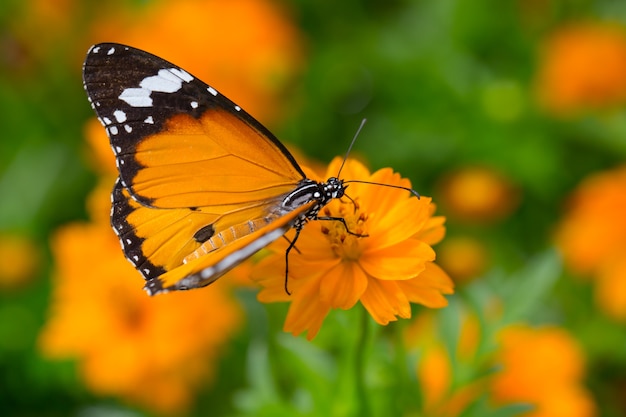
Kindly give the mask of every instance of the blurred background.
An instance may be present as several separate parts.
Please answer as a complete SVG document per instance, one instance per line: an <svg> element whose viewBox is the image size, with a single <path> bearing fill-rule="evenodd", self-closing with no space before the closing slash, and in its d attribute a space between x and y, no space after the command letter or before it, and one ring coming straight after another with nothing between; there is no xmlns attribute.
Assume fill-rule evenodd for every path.
<svg viewBox="0 0 626 417"><path fill-rule="evenodd" d="M340 2L295 0L104 0L3 0L0 9L0 414L4 416L355 416L626 416L626 21L626 3L618 0L349 0ZM332 313L313 342L281 332L286 305L260 305L242 267L209 289L150 299L143 294L141 279L122 256L117 239L108 227L109 195L116 169L104 131L95 119L82 87L81 65L90 44L110 41L124 43L152 52L188 70L238 103L304 158L325 163L345 151L362 118L369 119L352 152L373 170L389 166L409 179L422 195L432 196L447 225L447 237L436 247L437 261L455 281L456 291L447 308L435 311L414 307L413 318L381 327L359 317L361 307ZM364 339L366 349L354 349Z"/></svg>

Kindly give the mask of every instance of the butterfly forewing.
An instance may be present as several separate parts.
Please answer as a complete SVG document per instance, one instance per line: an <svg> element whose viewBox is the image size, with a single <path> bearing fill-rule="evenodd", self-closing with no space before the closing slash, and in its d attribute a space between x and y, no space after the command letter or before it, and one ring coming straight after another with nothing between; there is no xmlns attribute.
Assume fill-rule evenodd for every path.
<svg viewBox="0 0 626 417"><path fill-rule="evenodd" d="M120 238L125 255L147 280L146 287L151 294L167 289L184 289L207 285L248 257L286 232L298 219L302 220L314 206L313 202L281 211L278 207L286 195L294 191L306 176L289 152L268 130L234 103L186 71L149 53L119 44L100 44L90 48L83 69L84 85L92 106L106 130L117 161L119 177L113 192L112 226Z"/></svg>
<svg viewBox="0 0 626 417"><path fill-rule="evenodd" d="M84 84L93 107L107 131L117 162L122 182L135 198L150 206L167 208L211 206L264 200L291 191L305 175L287 150L270 132L238 106L214 89L175 65L148 53L126 46L115 44L101 44L93 47L88 53L84 67Z"/></svg>

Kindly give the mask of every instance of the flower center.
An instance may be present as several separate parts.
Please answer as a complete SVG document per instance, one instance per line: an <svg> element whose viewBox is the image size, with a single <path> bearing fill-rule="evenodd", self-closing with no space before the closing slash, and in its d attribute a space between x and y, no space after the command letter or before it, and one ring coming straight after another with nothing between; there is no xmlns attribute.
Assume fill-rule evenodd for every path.
<svg viewBox="0 0 626 417"><path fill-rule="evenodd" d="M357 201L351 202L346 202L338 201L338 204L332 204L333 208L327 206L322 210L321 217L343 218L345 223L338 220L334 220L324 221L321 228L322 233L326 235L330 243L331 248L336 256L344 260L356 261L360 258L362 251L360 240L366 238L367 232L366 224L368 215L360 210L360 207Z"/></svg>

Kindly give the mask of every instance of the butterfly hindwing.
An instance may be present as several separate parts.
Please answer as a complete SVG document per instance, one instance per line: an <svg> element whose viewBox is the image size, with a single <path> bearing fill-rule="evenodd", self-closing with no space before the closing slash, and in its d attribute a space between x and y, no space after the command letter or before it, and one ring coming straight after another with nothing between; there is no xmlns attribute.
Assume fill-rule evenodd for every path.
<svg viewBox="0 0 626 417"><path fill-rule="evenodd" d="M265 128L241 108L209 86L179 67L146 52L120 44L100 44L90 48L83 69L84 85L92 106L106 130L117 161L119 177L113 192L112 226L118 235L126 256L147 280L146 287L151 294L167 289L184 289L207 285L239 263L286 232L314 206L313 201L288 212L275 211L285 196L294 191L306 176L286 148ZM204 255L188 261L190 255L200 252Z"/></svg>

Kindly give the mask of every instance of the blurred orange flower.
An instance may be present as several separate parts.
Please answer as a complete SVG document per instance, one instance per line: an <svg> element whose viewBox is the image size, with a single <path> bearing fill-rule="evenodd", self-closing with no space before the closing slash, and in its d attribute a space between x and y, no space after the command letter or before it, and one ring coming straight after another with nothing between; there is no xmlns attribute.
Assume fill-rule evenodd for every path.
<svg viewBox="0 0 626 417"><path fill-rule="evenodd" d="M100 175L106 175L110 177L111 184L113 184L118 173L114 154L111 148L110 142L105 130L96 117L93 117L86 122L84 129L84 134L87 144L86 149L84 153L90 167Z"/></svg>
<svg viewBox="0 0 626 417"><path fill-rule="evenodd" d="M281 109L277 91L284 91L301 66L304 54L300 34L286 13L276 2L268 0L247 0L231 1L209 0L180 0L175 2L163 1L147 2L140 7L115 11L115 18L109 13L100 13L101 21L96 23L91 38L93 43L104 42L119 42L148 51L180 66L212 86L244 108L256 118L266 123L276 118Z"/></svg>
<svg viewBox="0 0 626 417"><path fill-rule="evenodd" d="M79 34L79 28L76 22L84 11L84 4L75 0L29 0L29 1L20 2L15 14L5 21L12 36L6 37L3 31L3 42L15 42L14 48L16 53L12 58L19 61L20 57L24 59L35 57L45 57L59 53L68 40ZM46 36L40 36L44 27ZM10 66L19 64L18 62L10 62Z"/></svg>
<svg viewBox="0 0 626 417"><path fill-rule="evenodd" d="M434 208L429 197L418 199L403 190L366 184L353 183L349 185L348 194L355 202L335 200L326 206L319 215L344 218L349 231L369 236L359 237L348 234L342 223L330 221L313 221L304 228L297 243L298 251L292 251L289 256L289 285L292 295L286 294L284 287L285 256L286 242L278 242L270 248L274 253L257 264L252 276L263 287L258 296L261 302L291 302L284 329L296 335L306 331L309 340L317 334L325 317L331 309L351 309L359 300L377 323L385 325L399 317L408 319L411 315L410 303L415 302L434 308L448 305L444 295L453 293L453 284L447 275L434 263L435 253L429 244L443 235L443 219L432 217ZM389 169L382 169L372 174L359 162L347 160L341 175L347 180L354 179L410 187L410 183ZM336 175L342 160L337 157L328 167L327 176Z"/></svg>
<svg viewBox="0 0 626 417"><path fill-rule="evenodd" d="M519 195L513 184L501 174L491 168L475 166L462 168L445 176L438 185L438 195L444 210L452 218L467 222L487 222L499 220L509 215L516 209L519 202Z"/></svg>
<svg viewBox="0 0 626 417"><path fill-rule="evenodd" d="M29 282L37 273L41 267L42 255L41 250L34 241L26 236L12 233L2 233L0 236L0 290L8 290L17 288L22 286Z"/></svg>
<svg viewBox="0 0 626 417"><path fill-rule="evenodd" d="M548 110L558 114L568 115L582 110L612 106L626 102L626 30L619 25L599 22L587 22L573 24L560 28L547 39L544 44L537 75L537 87L539 99Z"/></svg>
<svg viewBox="0 0 626 417"><path fill-rule="evenodd" d="M477 318L468 315L463 319L461 333L457 350L453 359L436 336L435 322L432 316L423 315L411 326L407 341L410 346L417 346L421 352L417 373L424 400L424 415L442 417L454 417L462 415L474 401L487 396L494 405L528 404L535 407L523 415L529 417L591 417L596 415L596 407L589 392L582 384L585 370L584 357L572 336L563 329L552 326L537 328L521 325L505 327L498 332L500 347L487 358L478 356L478 342L481 330ZM467 378L467 373L455 375L461 369L474 366L478 363L496 365L497 371L466 382L459 378Z"/></svg>
<svg viewBox="0 0 626 417"><path fill-rule="evenodd" d="M123 255L117 238L110 228L107 217L100 214L110 212L110 185L108 180L95 190L90 200L90 207L95 213L95 221L91 223L73 223L60 228L54 235L51 243L56 266L49 318L40 336L40 348L49 358L72 358L78 360L81 375L88 387L97 394L117 396L156 412L178 414L188 406L197 388L212 377L221 351L238 326L240 315L238 307L219 283L209 291L177 293L162 297L148 297L141 289L140 277Z"/></svg>
<svg viewBox="0 0 626 417"><path fill-rule="evenodd" d="M492 400L497 404L530 403L536 408L524 415L530 417L587 417L596 415L596 407L589 392L581 383L584 377L584 355L571 335L563 329L552 326L534 328L524 325L508 327L500 331L501 348L496 357L496 361L503 369L494 375L491 385Z"/></svg>
<svg viewBox="0 0 626 417"><path fill-rule="evenodd" d="M441 341L437 336L438 332L433 314L423 314L416 318L408 329L406 340L409 347L419 349L420 357L417 368L417 376L422 397L425 416L448 417L459 416L474 401L486 391L485 381L478 380L468 384L460 385L454 382L455 377L453 365L449 354ZM481 329L476 318L472 316L466 316L463 321L457 350L454 361L456 368L476 361L475 356Z"/></svg>
<svg viewBox="0 0 626 417"><path fill-rule="evenodd" d="M469 236L456 236L447 238L438 249L438 262L445 271L449 273L456 283L465 282L479 276L486 268L489 256L485 245L477 239Z"/></svg>
<svg viewBox="0 0 626 417"><path fill-rule="evenodd" d="M626 284L625 286L626 268L624 257L626 250L626 192L626 165L612 170L596 174L587 178L570 197L567 211L556 232L556 242L562 252L567 266L577 273L591 275L597 286L595 295L598 305L606 312L617 319L626 320Z"/></svg>

